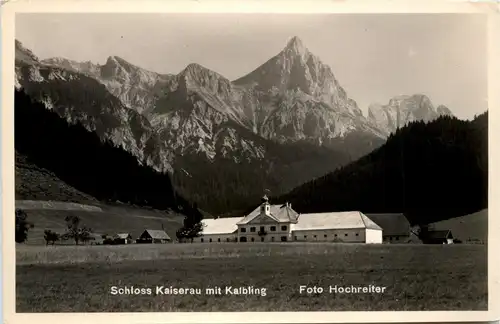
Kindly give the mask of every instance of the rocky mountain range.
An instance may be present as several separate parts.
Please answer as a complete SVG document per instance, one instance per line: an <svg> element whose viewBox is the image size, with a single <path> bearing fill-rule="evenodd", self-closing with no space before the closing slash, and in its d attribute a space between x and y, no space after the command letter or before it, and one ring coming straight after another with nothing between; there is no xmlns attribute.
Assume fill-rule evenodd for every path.
<svg viewBox="0 0 500 324"><path fill-rule="evenodd" d="M56 111L59 115L70 123L80 123L90 131L96 132L100 138L109 140L136 156L141 161L152 166L159 171L172 171L173 153L159 140L147 118L126 106L115 96L111 94L103 84L88 75L69 69L47 65L39 60L37 56L23 46L20 42L16 41L15 88L21 89L35 100L43 102L48 109Z"/></svg>
<svg viewBox="0 0 500 324"><path fill-rule="evenodd" d="M234 176L243 183L245 177L254 177L259 172L264 173L263 183L254 183L259 196L265 185L279 193L286 191L303 182L331 171L368 153L382 144L391 131L412 120L431 120L442 114L451 114L445 106L434 109L429 99L422 95L395 97L386 106L372 105L366 118L353 99L349 98L330 68L307 49L299 38L293 37L287 43L283 50L250 73L232 82L218 73L195 63L190 64L178 74L161 74L145 70L116 56L110 56L104 65L59 58L41 60L16 40L16 88L22 89L34 99L44 102L47 108L55 110L63 118L72 123L78 122L104 139L110 140L157 170L174 173L184 188L193 187L204 190L193 176L199 169L224 165L228 171L224 180L210 179L210 186L220 188ZM209 196L197 201L210 201Z"/></svg>
<svg viewBox="0 0 500 324"><path fill-rule="evenodd" d="M435 108L430 100L427 96L420 94L397 96L391 99L387 105L373 104L369 106L368 113L368 118L372 124L376 125L378 129L385 134L389 134L406 125L410 122L417 121L422 121L429 122L443 115L453 116L452 112L446 107L442 105Z"/></svg>

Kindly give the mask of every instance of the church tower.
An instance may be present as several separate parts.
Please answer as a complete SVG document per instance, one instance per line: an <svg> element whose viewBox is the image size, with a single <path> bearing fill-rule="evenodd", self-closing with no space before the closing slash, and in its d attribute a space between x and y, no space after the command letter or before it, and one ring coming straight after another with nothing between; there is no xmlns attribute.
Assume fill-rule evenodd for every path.
<svg viewBox="0 0 500 324"><path fill-rule="evenodd" d="M270 208L269 199L266 194L262 198L262 202L260 210L261 211L261 215L270 215Z"/></svg>

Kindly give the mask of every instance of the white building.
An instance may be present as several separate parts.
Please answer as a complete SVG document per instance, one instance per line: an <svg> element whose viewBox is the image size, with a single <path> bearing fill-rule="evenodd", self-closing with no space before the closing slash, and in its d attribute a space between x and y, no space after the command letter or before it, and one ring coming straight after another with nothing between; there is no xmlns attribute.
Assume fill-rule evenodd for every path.
<svg viewBox="0 0 500 324"><path fill-rule="evenodd" d="M203 236L195 238L193 242L211 243L212 242L236 242L238 228L236 224L237 220L242 218L219 218L217 219L205 219L202 221L204 225L203 232Z"/></svg>
<svg viewBox="0 0 500 324"><path fill-rule="evenodd" d="M193 241L198 242L270 242L303 241L321 241L355 243L382 243L382 228L365 215L359 211L305 214L300 214L293 210L290 204L280 205L271 205L265 195L262 204L248 215L240 218L224 218L203 220L204 226L201 236Z"/></svg>

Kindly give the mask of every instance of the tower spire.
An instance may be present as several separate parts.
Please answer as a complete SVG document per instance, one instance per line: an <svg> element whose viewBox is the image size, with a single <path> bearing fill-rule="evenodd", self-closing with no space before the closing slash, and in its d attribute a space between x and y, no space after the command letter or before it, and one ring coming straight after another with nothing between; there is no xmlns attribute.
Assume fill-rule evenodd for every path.
<svg viewBox="0 0 500 324"><path fill-rule="evenodd" d="M269 199L267 195L268 194L264 194L264 195L262 198L262 203L260 208L261 212L261 214L268 215L270 214L270 208Z"/></svg>

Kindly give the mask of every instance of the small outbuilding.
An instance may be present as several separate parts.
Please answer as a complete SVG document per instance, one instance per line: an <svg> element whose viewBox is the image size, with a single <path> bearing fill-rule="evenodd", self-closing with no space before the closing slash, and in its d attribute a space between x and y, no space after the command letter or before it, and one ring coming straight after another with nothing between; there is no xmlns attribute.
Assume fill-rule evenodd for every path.
<svg viewBox="0 0 500 324"><path fill-rule="evenodd" d="M422 242L425 244L453 244L453 236L451 230L431 230L426 233L425 237L422 238Z"/></svg>
<svg viewBox="0 0 500 324"><path fill-rule="evenodd" d="M146 229L140 236L137 240L137 243L161 243L159 244L171 242L171 239L168 235L164 230L154 230Z"/></svg>

